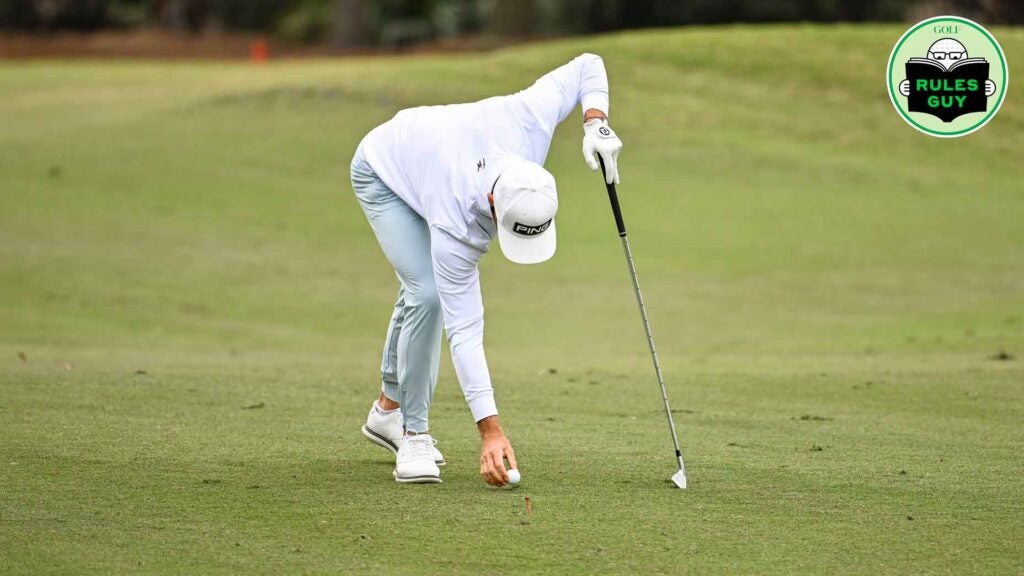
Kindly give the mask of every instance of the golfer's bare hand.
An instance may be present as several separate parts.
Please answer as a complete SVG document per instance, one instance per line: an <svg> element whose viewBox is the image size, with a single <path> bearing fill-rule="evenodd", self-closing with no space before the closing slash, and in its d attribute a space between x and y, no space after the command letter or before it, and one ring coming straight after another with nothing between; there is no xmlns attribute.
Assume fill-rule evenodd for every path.
<svg viewBox="0 0 1024 576"><path fill-rule="evenodd" d="M480 473L485 482L493 486L500 487L508 484L508 476L504 461L507 460L510 468L517 468L514 452L510 443L503 433L497 415L482 419L477 423L481 436L482 444L480 462Z"/></svg>

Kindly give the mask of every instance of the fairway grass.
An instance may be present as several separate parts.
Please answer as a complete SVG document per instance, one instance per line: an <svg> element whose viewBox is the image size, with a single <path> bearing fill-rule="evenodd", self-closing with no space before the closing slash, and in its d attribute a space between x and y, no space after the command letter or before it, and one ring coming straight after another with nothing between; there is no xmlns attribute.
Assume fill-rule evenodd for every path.
<svg viewBox="0 0 1024 576"><path fill-rule="evenodd" d="M1024 99L1012 87L998 116L981 131L953 142L925 137L904 124L885 95L884 67L901 26L737 26L628 33L515 47L486 54L296 61L257 67L242 63L0 62L0 574L1020 574L1024 570L1024 201ZM477 435L445 352L430 425L448 462L441 485L403 486L392 481L393 456L364 440L358 431L377 389L379 354L397 285L347 184L347 165L361 136L405 106L479 99L516 90L583 50L604 55L611 82L611 122L623 140L620 196L687 463L689 490L671 488L675 462L643 333L603 185L581 160L576 115L559 128L547 164L560 185L559 252L550 263L521 268L492 253L482 261L488 355L504 426L516 450L524 481L516 489L490 489L479 479ZM1014 78L1024 78L1024 30L995 28Z"/></svg>

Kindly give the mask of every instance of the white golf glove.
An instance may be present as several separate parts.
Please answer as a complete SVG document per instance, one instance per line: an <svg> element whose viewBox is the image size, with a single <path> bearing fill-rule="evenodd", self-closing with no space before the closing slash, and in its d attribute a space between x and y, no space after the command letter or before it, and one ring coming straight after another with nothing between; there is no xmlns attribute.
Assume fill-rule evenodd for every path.
<svg viewBox="0 0 1024 576"><path fill-rule="evenodd" d="M598 157L603 161L605 168L605 178L607 184L619 184L619 177L617 166L617 159L622 147L622 143L605 119L594 118L584 124L583 152L585 160L592 171L600 170L600 163Z"/></svg>

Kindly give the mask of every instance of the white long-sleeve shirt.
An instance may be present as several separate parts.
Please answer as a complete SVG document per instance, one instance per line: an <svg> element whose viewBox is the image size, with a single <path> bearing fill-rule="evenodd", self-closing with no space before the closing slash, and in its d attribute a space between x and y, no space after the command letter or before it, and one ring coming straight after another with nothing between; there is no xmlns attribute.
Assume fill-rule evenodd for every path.
<svg viewBox="0 0 1024 576"><path fill-rule="evenodd" d="M530 87L513 95L494 97L472 103L412 108L400 111L392 119L371 131L362 141L359 152L385 184L423 218L429 226L435 282L443 310L444 323L458 380L476 422L498 413L483 346L483 310L478 265L496 231L487 196L499 174L513 156L543 165L556 127L580 103L584 111L593 108L608 114L608 82L602 59L594 54L584 54L543 76Z"/></svg>

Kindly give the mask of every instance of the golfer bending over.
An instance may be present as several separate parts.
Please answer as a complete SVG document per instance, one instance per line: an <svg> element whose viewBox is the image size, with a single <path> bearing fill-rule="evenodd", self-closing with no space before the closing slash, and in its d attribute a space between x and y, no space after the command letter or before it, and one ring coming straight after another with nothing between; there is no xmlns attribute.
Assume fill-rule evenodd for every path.
<svg viewBox="0 0 1024 576"><path fill-rule="evenodd" d="M483 313L478 264L495 235L507 259L524 264L544 262L555 253L557 197L554 177L542 167L556 126L581 102L584 126L583 151L587 164L596 171L602 159L609 182L618 182L616 162L622 144L607 124L609 97L606 71L600 56L584 54L540 78L534 85L516 94L490 98L474 103L404 109L369 133L360 144L351 163L352 186L383 251L395 271L401 285L386 336L381 369L383 387L361 431L370 441L397 453L394 479L406 483L438 483L444 460L429 432L428 414L437 379L443 320L457 377L482 438L480 473L489 485L501 486L509 482L503 459L516 468L515 454L501 427L483 347Z"/></svg>

